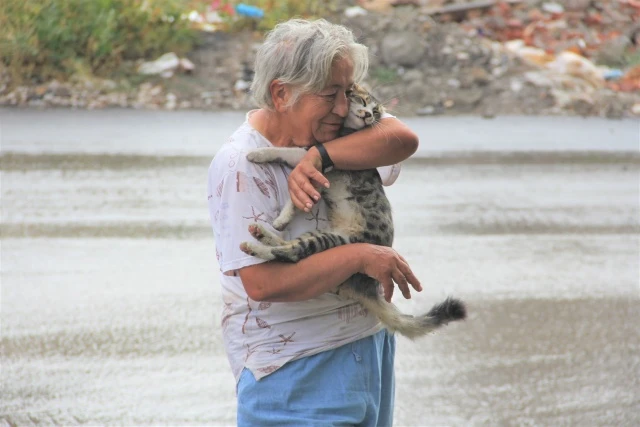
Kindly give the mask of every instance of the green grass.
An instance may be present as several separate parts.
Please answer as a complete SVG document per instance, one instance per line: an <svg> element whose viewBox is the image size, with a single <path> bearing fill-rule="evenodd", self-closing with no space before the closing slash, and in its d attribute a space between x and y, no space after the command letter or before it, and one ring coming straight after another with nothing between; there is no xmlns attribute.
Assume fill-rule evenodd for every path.
<svg viewBox="0 0 640 427"><path fill-rule="evenodd" d="M198 32L185 17L192 9L204 13L212 0L0 0L0 69L3 64L10 73L12 84L38 84L55 78L64 81L75 75L91 75L110 78L127 76L133 83L136 79L132 62L142 59L154 59L170 50L181 56L188 52L197 44ZM252 30L263 32L271 29L278 23L294 17L311 19L328 16L334 12L335 1L295 0L228 0L221 3L235 7L239 2L260 7L266 12L264 18L259 20L222 13L225 24L222 29L229 32Z"/></svg>
<svg viewBox="0 0 640 427"><path fill-rule="evenodd" d="M78 72L88 72L100 76L112 74L125 60L154 57L168 51L183 53L191 49L196 39L196 34L189 26L188 21L180 19L185 1L176 0L1 0L0 5L0 61L7 67L15 82L27 81L38 82L54 78L64 78Z"/></svg>

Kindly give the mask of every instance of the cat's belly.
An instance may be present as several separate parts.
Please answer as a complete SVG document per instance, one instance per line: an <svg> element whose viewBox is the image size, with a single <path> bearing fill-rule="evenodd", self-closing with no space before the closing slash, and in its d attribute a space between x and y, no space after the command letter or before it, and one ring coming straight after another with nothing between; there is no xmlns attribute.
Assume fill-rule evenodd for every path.
<svg viewBox="0 0 640 427"><path fill-rule="evenodd" d="M344 180L339 179L331 181L331 191L327 195L327 202L329 209L329 218L332 228L345 231L350 235L362 235L365 230L366 224L365 218L362 216L360 207L349 190L348 185Z"/></svg>

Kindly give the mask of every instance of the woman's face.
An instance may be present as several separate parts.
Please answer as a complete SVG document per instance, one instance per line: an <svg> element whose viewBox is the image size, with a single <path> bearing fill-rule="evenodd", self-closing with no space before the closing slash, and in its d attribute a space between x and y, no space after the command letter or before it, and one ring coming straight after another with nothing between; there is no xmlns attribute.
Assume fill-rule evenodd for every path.
<svg viewBox="0 0 640 427"><path fill-rule="evenodd" d="M293 145L300 146L308 146L329 141L336 138L343 123L349 112L349 102L346 95L347 90L352 86L353 66L352 61L346 57L335 62L332 68L331 79L325 88L316 94L308 94L302 95L291 109L289 118L294 129L293 136Z"/></svg>

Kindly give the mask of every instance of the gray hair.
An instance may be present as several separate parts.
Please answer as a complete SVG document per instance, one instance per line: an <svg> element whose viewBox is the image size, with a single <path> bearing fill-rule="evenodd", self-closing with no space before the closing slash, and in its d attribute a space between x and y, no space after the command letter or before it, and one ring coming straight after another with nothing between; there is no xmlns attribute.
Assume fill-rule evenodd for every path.
<svg viewBox="0 0 640 427"><path fill-rule="evenodd" d="M278 25L267 34L264 42L257 52L254 69L255 76L251 85L251 91L255 100L260 107L272 110L274 106L271 96L270 87L271 82L276 79L285 84L291 85L294 90L294 96L289 105L294 105L300 95L307 93L316 93L322 90L331 78L331 69L334 61L348 57L353 63L354 71L353 80L358 83L366 76L368 69L368 47L356 42L353 32L343 26L330 23L323 19L311 21L299 19L292 19Z"/></svg>

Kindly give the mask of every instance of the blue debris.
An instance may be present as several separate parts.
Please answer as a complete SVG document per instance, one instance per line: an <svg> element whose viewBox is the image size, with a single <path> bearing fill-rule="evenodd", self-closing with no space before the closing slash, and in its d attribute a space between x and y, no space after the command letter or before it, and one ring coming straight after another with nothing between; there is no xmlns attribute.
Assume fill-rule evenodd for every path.
<svg viewBox="0 0 640 427"><path fill-rule="evenodd" d="M239 15L243 15L252 18L257 18L259 19L264 17L264 11L260 8L253 6L240 3L235 7L236 11Z"/></svg>
<svg viewBox="0 0 640 427"><path fill-rule="evenodd" d="M618 69L610 69L603 71L603 78L608 81L611 80L617 80L623 77L624 73L622 70Z"/></svg>

